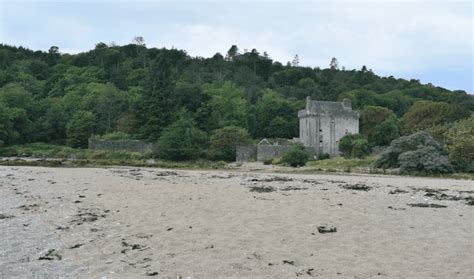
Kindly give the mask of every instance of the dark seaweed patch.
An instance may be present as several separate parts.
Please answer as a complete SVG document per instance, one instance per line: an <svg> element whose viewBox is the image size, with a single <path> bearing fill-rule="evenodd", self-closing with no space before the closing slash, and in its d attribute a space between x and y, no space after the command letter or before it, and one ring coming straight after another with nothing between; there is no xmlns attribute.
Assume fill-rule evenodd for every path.
<svg viewBox="0 0 474 279"><path fill-rule="evenodd" d="M438 204L430 203L415 203L413 204L406 204L409 206L414 207L431 208L445 208L448 206Z"/></svg>
<svg viewBox="0 0 474 279"><path fill-rule="evenodd" d="M259 186L251 186L250 188L250 192L267 193L276 191L275 190L275 189L271 187Z"/></svg>

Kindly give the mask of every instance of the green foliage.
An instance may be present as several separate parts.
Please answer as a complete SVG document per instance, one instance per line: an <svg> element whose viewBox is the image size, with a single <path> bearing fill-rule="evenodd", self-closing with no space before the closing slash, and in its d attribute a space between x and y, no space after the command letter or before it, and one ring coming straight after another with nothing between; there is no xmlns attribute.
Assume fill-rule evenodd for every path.
<svg viewBox="0 0 474 279"><path fill-rule="evenodd" d="M72 147L77 147L86 148L88 144L88 139L95 133L96 129L96 116L92 112L88 111L79 111L74 114L71 120L67 124L67 131L66 131L68 139L68 145Z"/></svg>
<svg viewBox="0 0 474 279"><path fill-rule="evenodd" d="M363 158L370 154L371 150L370 146L367 140L368 139L362 138L357 138L359 139L355 139L352 143L352 149L351 156L349 157L356 158Z"/></svg>
<svg viewBox="0 0 474 279"><path fill-rule="evenodd" d="M412 151L408 151L400 154L398 159L400 166L400 172L404 174L414 173L417 174L440 174L451 173L454 171L453 167L449 161L447 156L440 152L439 150L432 146L426 146Z"/></svg>
<svg viewBox="0 0 474 279"><path fill-rule="evenodd" d="M464 120L459 121L455 123L455 125L446 132L445 135L447 139L446 143L446 147L448 151L450 161L453 163L457 170L470 172L474 172L474 115L471 115L471 117Z"/></svg>
<svg viewBox="0 0 474 279"><path fill-rule="evenodd" d="M158 139L165 128L179 118L183 108L193 115L196 127L209 133L215 130L232 125L247 129L252 138L274 137L289 138L298 136L298 110L304 108L304 99L309 95L313 100L332 101L350 98L355 109L361 109L361 133L366 135L371 145L385 145L397 137L403 125L389 115L403 116L407 126L405 132L421 129L429 131L438 139L444 139L444 135L454 121L464 118L474 111L474 97L462 91L451 91L430 85L422 85L419 81L381 77L364 67L360 70L346 71L305 67L299 67L296 62L287 66L271 59L269 53L260 53L255 49L241 52L237 46L232 46L225 58L219 52L210 58L192 57L182 50L147 48L143 38L131 44L120 46L99 43L90 51L74 55L62 54L58 47L53 46L46 52L0 44L0 142L6 146L37 141L85 146L85 139L91 130L97 134L124 132L137 139ZM95 116L95 125L80 123L76 116L85 111ZM90 127L82 130L83 135L78 137L81 125ZM417 101L430 101L420 107Z"/></svg>
<svg viewBox="0 0 474 279"><path fill-rule="evenodd" d="M236 151L236 146L241 145L247 145L251 143L251 139L248 133L245 129L235 126L227 126L220 129L214 130L210 138L210 145L208 153L211 159L218 160L231 161L235 161Z"/></svg>
<svg viewBox="0 0 474 279"><path fill-rule="evenodd" d="M387 169L388 168L396 168L400 167L400 170L405 173L427 173L431 174L436 173L449 173L453 171L452 165L450 164L446 153L439 143L431 137L428 133L421 131L408 136L403 136L396 140L392 141L391 145L383 152L381 154L379 159L374 164L375 167Z"/></svg>
<svg viewBox="0 0 474 279"><path fill-rule="evenodd" d="M68 158L73 157L77 159L90 160L139 160L144 159L142 155L138 153L119 151L99 150L81 149L77 149L67 146L57 145L42 143L30 143L30 144L7 146L9 147L0 148L0 156L10 157L15 156L23 156L37 158Z"/></svg>
<svg viewBox="0 0 474 279"><path fill-rule="evenodd" d="M404 116L404 133L409 134L418 131L423 130L465 118L469 117L471 113L466 109L443 102L419 101L414 104Z"/></svg>
<svg viewBox="0 0 474 279"><path fill-rule="evenodd" d="M154 61L153 61L148 71L145 83L145 88L143 92L142 104L141 105L143 111L139 114L143 124L142 131L143 136L155 140L159 137L163 129L171 123L171 116L174 109L171 98L173 88L175 81L175 74L170 57L161 55Z"/></svg>
<svg viewBox="0 0 474 279"><path fill-rule="evenodd" d="M339 144L339 150L345 158L363 158L370 154L371 150L369 143L365 135L359 134L347 134L340 139Z"/></svg>
<svg viewBox="0 0 474 279"><path fill-rule="evenodd" d="M322 154L320 154L318 158L318 160L326 160L330 158L330 154L324 153Z"/></svg>
<svg viewBox="0 0 474 279"><path fill-rule="evenodd" d="M390 115L381 123L375 126L374 132L372 136L369 140L370 140L372 146L386 146L390 144L392 140L399 138L400 136L399 122L395 115Z"/></svg>
<svg viewBox="0 0 474 279"><path fill-rule="evenodd" d="M361 111L360 120L360 128L361 134L365 135L372 146L385 146L389 144L394 139L398 138L400 134L399 129L399 124L395 114L389 109L383 107L377 106L367 106Z"/></svg>
<svg viewBox="0 0 474 279"><path fill-rule="evenodd" d="M245 98L244 91L230 82L217 82L210 84L203 85L203 91L209 96L210 100L202 108L208 112L207 123L207 130L212 130L232 125L244 128L248 128L247 119L247 110L248 104Z"/></svg>
<svg viewBox="0 0 474 279"><path fill-rule="evenodd" d="M301 109L304 105L297 106L271 90L267 89L263 93L261 100L258 103L256 107L257 120L256 133L259 137L284 138L291 138L297 136L299 123L298 122L297 113L298 109Z"/></svg>
<svg viewBox="0 0 474 279"><path fill-rule="evenodd" d="M168 127L164 129L162 134L158 141L156 150L154 151L155 155L162 159L180 161L197 159L203 155L208 142L207 134L196 127L194 121L188 116L184 114L175 122Z"/></svg>
<svg viewBox="0 0 474 279"><path fill-rule="evenodd" d="M292 167L304 166L306 164L309 159L309 157L304 148L302 145L296 145L283 154L281 162Z"/></svg>
<svg viewBox="0 0 474 279"><path fill-rule="evenodd" d="M307 166L312 170L327 171L331 170L334 171L345 172L348 170L355 171L353 170L362 169L365 173L369 169L376 159L376 156L368 156L363 159L351 158L347 159L342 157L335 157L322 160L318 160L308 161Z"/></svg>

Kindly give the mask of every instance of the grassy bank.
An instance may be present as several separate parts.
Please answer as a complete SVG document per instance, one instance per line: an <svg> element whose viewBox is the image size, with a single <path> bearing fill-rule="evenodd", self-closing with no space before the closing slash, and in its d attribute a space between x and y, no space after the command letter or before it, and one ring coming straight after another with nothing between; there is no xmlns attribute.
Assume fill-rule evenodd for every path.
<svg viewBox="0 0 474 279"><path fill-rule="evenodd" d="M88 149L77 149L66 146L41 143L30 143L32 144L16 145L0 148L0 157L20 157L43 158L71 159L92 160L139 160L146 159L146 156L139 153L119 151L92 150Z"/></svg>
<svg viewBox="0 0 474 279"><path fill-rule="evenodd" d="M178 162L160 161L149 160L151 156L144 155L139 153L120 151L94 150L86 149L76 149L66 146L41 143L31 143L33 144L17 145L0 148L0 157L12 157L14 158L0 160L0 165L17 166L35 166L58 167L83 167L106 166L124 166L147 167L175 168L192 169L229 169L226 163L221 161L215 162L214 161L202 160Z"/></svg>
<svg viewBox="0 0 474 279"><path fill-rule="evenodd" d="M237 169L222 161L217 161L201 160L178 162L171 161L149 160L151 156L145 156L139 153L120 151L92 150L86 149L75 149L67 146L38 143L18 145L0 148L0 157L14 157L12 158L0 160L0 165L11 166L33 166L56 167L91 167L114 166L149 167L168 168L191 169L198 169L202 170L211 169L220 169L224 170ZM364 159L347 159L339 157L322 160L309 161L304 168L285 168L275 172L296 173L356 173L389 174L398 174L396 173L373 168L372 165L378 157L370 156ZM432 177L443 178L465 179L474 180L474 174L468 173L456 173L447 175L428 175ZM275 158L273 163L279 164L281 159Z"/></svg>
<svg viewBox="0 0 474 279"><path fill-rule="evenodd" d="M335 172L378 172L370 166L377 160L377 156L370 156L363 159L346 159L342 157L337 157L323 160L319 160L309 161L305 166L310 170L316 171Z"/></svg>

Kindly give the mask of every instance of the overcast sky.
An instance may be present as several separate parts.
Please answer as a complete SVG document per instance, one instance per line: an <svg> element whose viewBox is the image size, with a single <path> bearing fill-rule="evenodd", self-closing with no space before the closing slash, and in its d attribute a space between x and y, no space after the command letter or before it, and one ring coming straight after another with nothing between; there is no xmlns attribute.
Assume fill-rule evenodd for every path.
<svg viewBox="0 0 474 279"><path fill-rule="evenodd" d="M35 50L48 50L51 45L59 46L60 52L76 53L92 49L97 42L129 44L134 36L143 36L148 47L173 47L186 50L190 55L208 57L218 52L225 54L232 44L236 44L240 50L257 48L260 52L267 51L273 59L285 63L298 54L300 59L300 65L327 68L331 58L335 56L346 69L359 69L365 65L379 75L419 79L423 82L452 89L461 89L473 93L473 32L473 1L382 1L270 1L190 1L146 1L100 1L76 0L48 1L0 0L0 41L5 44L20 45Z"/></svg>

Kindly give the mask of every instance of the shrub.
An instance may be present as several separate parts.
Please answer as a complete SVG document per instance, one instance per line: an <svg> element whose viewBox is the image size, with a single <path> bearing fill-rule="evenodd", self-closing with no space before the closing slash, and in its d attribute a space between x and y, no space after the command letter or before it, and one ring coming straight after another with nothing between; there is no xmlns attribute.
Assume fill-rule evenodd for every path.
<svg viewBox="0 0 474 279"><path fill-rule="evenodd" d="M282 163L289 165L293 167L304 166L307 162L309 158L308 154L305 151L304 147L301 145L296 145L293 147L288 151L283 154L282 159Z"/></svg>
<svg viewBox="0 0 474 279"><path fill-rule="evenodd" d="M236 146L241 145L247 145L251 143L251 139L246 129L241 128L236 126L229 126L219 129L215 130L210 138L209 156L213 159L216 160L235 161L236 157Z"/></svg>
<svg viewBox="0 0 474 279"><path fill-rule="evenodd" d="M474 172L474 115L469 118L458 122L450 129L445 133L446 139L446 147L448 151L450 160L454 165L457 170L470 172Z"/></svg>
<svg viewBox="0 0 474 279"><path fill-rule="evenodd" d="M363 138L358 138L360 139L356 139L352 142L352 146L351 157L354 158L364 158L368 155L370 154L370 147L367 139Z"/></svg>
<svg viewBox="0 0 474 279"><path fill-rule="evenodd" d="M154 150L154 154L163 159L180 161L187 160L193 160L198 158L203 155L207 144L207 134L195 127L194 121L189 116L182 116L181 118L163 130L162 136L158 139L157 149Z"/></svg>
<svg viewBox="0 0 474 279"><path fill-rule="evenodd" d="M404 153L400 154L399 158L400 170L401 173L422 173L426 174L451 173L454 171L453 167L449 161L447 156L440 153L437 149L432 146L428 146L420 148L414 151L408 151Z"/></svg>
<svg viewBox="0 0 474 279"><path fill-rule="evenodd" d="M348 134L341 138L339 145L339 150L345 158L363 158L369 154L370 154L370 146L367 139L364 135L358 134Z"/></svg>
<svg viewBox="0 0 474 279"><path fill-rule="evenodd" d="M322 153L324 154L320 154L317 159L320 160L325 160L330 158L330 155L327 153Z"/></svg>
<svg viewBox="0 0 474 279"><path fill-rule="evenodd" d="M400 168L401 173L426 173L430 174L439 173L449 173L453 172L453 168L448 159L445 152L438 142L431 137L428 133L422 131L408 136L400 137L399 139L392 141L391 145L383 152L381 154L379 159L374 164L375 167L382 168Z"/></svg>

